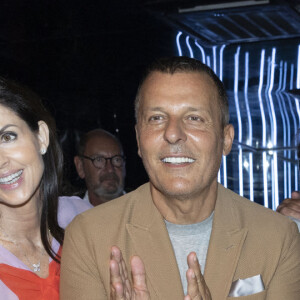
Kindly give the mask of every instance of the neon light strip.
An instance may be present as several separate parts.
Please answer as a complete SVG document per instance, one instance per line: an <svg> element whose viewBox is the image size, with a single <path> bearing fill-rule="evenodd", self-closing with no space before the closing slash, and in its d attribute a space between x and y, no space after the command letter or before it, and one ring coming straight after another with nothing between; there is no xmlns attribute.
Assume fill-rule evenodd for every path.
<svg viewBox="0 0 300 300"><path fill-rule="evenodd" d="M289 195L290 195L293 189L292 184L292 165L290 161L289 163L289 183ZM294 73L294 68L291 68L290 79L290 89L293 89ZM292 128L291 130L290 128L290 133L288 138L288 146L291 146L292 133L291 135ZM289 103L289 105L290 111L291 109L291 99L289 95L287 93L286 96L288 99L287 103ZM290 160L292 156L290 150L289 153L288 157ZM293 117L293 111L291 111L292 119ZM294 128L294 131L296 135L296 128ZM294 127L295 125L295 119L294 121ZM291 126L290 126L291 128L293 127Z"/></svg>
<svg viewBox="0 0 300 300"><path fill-rule="evenodd" d="M290 80L290 84L289 89L292 90L293 88L293 82L294 78L293 80L294 76L294 64L291 64Z"/></svg>
<svg viewBox="0 0 300 300"><path fill-rule="evenodd" d="M295 186L294 190L298 190L298 186L299 168L297 163L294 168L294 178ZM296 125L295 130L295 137L297 137L297 132L300 125L299 124L299 99L293 99L295 100L296 108L298 118L298 125ZM293 89L294 69L294 65L292 63L291 68L290 89ZM298 60L297 79L296 79L298 82L299 68L299 63L300 55L299 57L300 46L298 46ZM295 151L294 159L298 162L298 158L297 151ZM297 122L295 119L295 123L297 124ZM294 110L292 112L294 115ZM289 98L291 99L290 95ZM296 84L297 86L297 81ZM296 120L296 115L295 118ZM290 104L291 106L291 103ZM291 189L292 191L292 188Z"/></svg>
<svg viewBox="0 0 300 300"><path fill-rule="evenodd" d="M226 187L228 186L227 175L227 157L223 155L222 159L223 173L223 183L224 187ZM223 81L223 56L224 50L226 46L227 45L222 45L222 47L220 49L220 61L219 76L221 81Z"/></svg>
<svg viewBox="0 0 300 300"><path fill-rule="evenodd" d="M190 53L190 57L193 58L194 58L193 50L192 49L190 45L189 40L190 37L188 35L186 38L186 44L188 48Z"/></svg>
<svg viewBox="0 0 300 300"><path fill-rule="evenodd" d="M262 121L262 147L266 147L266 122L263 104L262 101L262 90L264 73L265 53L265 52L264 48L261 52L260 73L259 85L258 92L258 96ZM263 184L264 190L264 206L269 208L268 203L268 190L267 171L268 167L267 165L266 152L263 152L262 156L263 160L263 178L264 186Z"/></svg>
<svg viewBox="0 0 300 300"><path fill-rule="evenodd" d="M298 117L298 128L295 128L296 133L296 137L300 126L300 115L299 98L298 100L295 96L294 98L295 104ZM298 162L295 166L295 177L294 175L295 182L295 186L294 190L298 190L299 189L298 185L299 181L299 167ZM300 62L299 64L300 58L300 44L298 47L298 62L297 77L297 81L298 81L300 70ZM292 85L293 81L292 80L294 76L294 66L295 65L291 64L291 80L290 85L292 90L293 86ZM299 160L297 151L295 151L295 153L294 157L297 162ZM296 145L298 145L298 141L297 140ZM299 82L296 82L296 87L298 83ZM298 86L297 88L299 88Z"/></svg>
<svg viewBox="0 0 300 300"><path fill-rule="evenodd" d="M299 103L300 99L296 97L295 98L295 103L298 115L299 121L300 124L300 110ZM291 64L291 78L293 78L294 72L294 66L295 65ZM300 71L299 66L299 62L298 64L297 75L297 79L299 76ZM298 52L299 52L298 55L298 60L300 60L300 47L299 45ZM291 79L290 89L294 88L293 87L292 83L294 82ZM300 88L298 87L297 87L298 89ZM296 84L297 86L297 83Z"/></svg>
<svg viewBox="0 0 300 300"><path fill-rule="evenodd" d="M208 55L206 58L206 65L210 67L211 67L211 63L210 58Z"/></svg>
<svg viewBox="0 0 300 300"><path fill-rule="evenodd" d="M272 143L273 139L273 120L271 116L271 109L268 97L268 91L270 86L271 78L271 59L272 58L268 57L267 62L268 62L267 75L267 81L265 89L265 99L268 110L267 111L269 115L271 129L270 132L271 138L271 142L268 138L267 144L268 144ZM268 137L269 137L268 133L267 136Z"/></svg>
<svg viewBox="0 0 300 300"><path fill-rule="evenodd" d="M290 137L290 125L285 103L284 98L284 94L280 92L280 98L282 103L282 107L283 113L285 118L283 119L285 120L284 125L284 141L283 146L287 148L288 143L287 141L287 137ZM285 159L284 164L284 198L286 198L290 196L288 192L288 188L290 184L290 173L288 173L288 164ZM283 69L283 82L281 91L283 91L286 89L287 73L287 64L285 61ZM288 157L288 152L290 151L285 150L284 153L284 157Z"/></svg>
<svg viewBox="0 0 300 300"><path fill-rule="evenodd" d="M212 50L213 64L213 70L216 75L218 75L216 71L217 61L217 56L216 52L217 46L213 46ZM218 180L221 184L221 169L219 169L218 174Z"/></svg>
<svg viewBox="0 0 300 300"><path fill-rule="evenodd" d="M252 137L253 139L252 130L252 122L249 104L248 97L248 89L249 69L249 52L245 52L245 78L244 89L244 93L246 108L248 123L248 137L247 144L252 147ZM250 200L253 201L254 199L253 175L253 153L249 151L249 179L250 187L249 185Z"/></svg>
<svg viewBox="0 0 300 300"><path fill-rule="evenodd" d="M205 65L206 62L205 57L205 52L202 46L199 45L197 41L195 41L195 44L199 49L201 53L202 57L202 61Z"/></svg>
<svg viewBox="0 0 300 300"><path fill-rule="evenodd" d="M292 105L292 99L293 97L289 95L287 95L289 99L289 105L292 117L294 128L293 137L296 137L297 133L297 128L298 130L296 116L294 111L295 111ZM297 167L295 164L295 174L294 178L295 180L295 184L296 186L297 171ZM294 158L297 159L297 155L295 154ZM290 146L292 146L291 143Z"/></svg>
<svg viewBox="0 0 300 300"><path fill-rule="evenodd" d="M283 102L282 94L283 86L283 61L280 61L279 68L279 82L277 90L275 92L276 95L278 100L279 111L280 113L283 126L283 146L285 149L286 145L286 134L287 128L286 123L285 116L282 103L280 102ZM287 191L287 167L286 160L283 160L283 180L284 188L283 192L284 194L284 198L288 198ZM284 156L285 158L287 154L287 150L284 150ZM286 73L285 71L285 75L286 77Z"/></svg>
<svg viewBox="0 0 300 300"><path fill-rule="evenodd" d="M270 146L269 144L271 143L272 144L273 124L273 120L271 117L271 110L267 92L270 86L271 78L271 61L270 57L268 57L267 62L268 62L267 71L267 81L265 89L265 99L268 110L266 111L269 113L271 130L271 140L270 142L266 140L267 146L268 147L272 147L272 145ZM265 151L264 153L265 162L263 159L263 165L266 166L267 166L267 170L264 172L268 173L268 167L270 166L271 173L271 177L272 179L273 171L273 167L272 158L271 161L271 167L268 160L267 151ZM271 180L271 198L273 204L274 191L274 187L273 180ZM268 207L269 205L269 199L268 201Z"/></svg>
<svg viewBox="0 0 300 300"><path fill-rule="evenodd" d="M286 142L285 146L288 147L290 146L291 142L291 130L290 117L289 117L286 105L287 102L285 98L288 96L286 94L282 94L281 96L283 100L282 103L284 113L287 124L287 131ZM287 196L288 198L291 194L291 162L289 161L287 163L287 185L288 183L287 190ZM287 89L286 88L287 82L286 84L287 78L287 63L284 63L284 70L283 85L282 89L283 91ZM290 161L291 157L291 152L289 151L285 152L288 154L286 156ZM293 76L291 73L291 81L293 77Z"/></svg>
<svg viewBox="0 0 300 300"><path fill-rule="evenodd" d="M213 69L216 74L217 74L217 63L216 52L217 46L213 46Z"/></svg>
<svg viewBox="0 0 300 300"><path fill-rule="evenodd" d="M299 101L300 99L296 97L294 97L295 99L295 103L298 116L298 120L299 126L300 128L300 114ZM293 87L292 83L293 83L292 79L294 74L294 66L295 65L291 64L291 85L290 83L291 88L290 89L294 88ZM298 71L300 71L299 69Z"/></svg>
<svg viewBox="0 0 300 300"><path fill-rule="evenodd" d="M270 102L268 98L268 91L271 84L271 70L272 66L271 59L269 56L267 62L268 62L267 75L267 83L265 89L265 99L268 110L270 120L270 124L271 130L270 129L271 140L267 142L267 147L272 147L273 138L273 120L271 116L271 111ZM271 181L271 204L272 202L271 208L273 207L274 189L274 183L272 179ZM273 165L273 161L271 157L271 169L270 167L271 173L271 177L269 178L273 178L273 172L274 170ZM266 165L270 166L270 164L268 160L267 162L266 160ZM266 159L267 161L268 156L267 158L267 151L266 153Z"/></svg>
<svg viewBox="0 0 300 300"><path fill-rule="evenodd" d="M277 121L275 112L273 99L272 95L272 91L274 86L275 61L276 53L276 48L272 48L271 72L270 85L268 91L268 95L270 104L271 112L271 116L273 121L272 136L272 141L273 147L277 147ZM276 150L273 154L272 178L272 184L274 184L274 189L272 197L272 209L275 210L279 204L279 197L278 176L278 156ZM274 172L274 177L273 175Z"/></svg>
<svg viewBox="0 0 300 300"><path fill-rule="evenodd" d="M299 89L300 87L300 43L298 46L298 56L297 71L297 75L296 88Z"/></svg>
<svg viewBox="0 0 300 300"><path fill-rule="evenodd" d="M276 147L277 145L277 123L274 106L272 95L272 91L274 86L274 80L275 64L276 48L273 48L272 51L272 56L270 68L270 80L269 84L268 93L267 93L270 103L271 117L273 125L272 132L271 130L272 135L272 139L273 147Z"/></svg>
<svg viewBox="0 0 300 300"><path fill-rule="evenodd" d="M219 77L222 82L223 80L223 60L224 48L225 50L226 45L222 45L220 49L220 62L219 73Z"/></svg>
<svg viewBox="0 0 300 300"><path fill-rule="evenodd" d="M234 57L235 61L234 84L234 95L236 110L237 114L238 128L238 142L241 143L242 141L242 127L241 114L239 104L238 93L239 65L239 61L240 47L238 47L236 53ZM243 170L242 153L242 149L239 145L239 155L238 159L239 163L239 193L242 197L243 195Z"/></svg>
<svg viewBox="0 0 300 300"><path fill-rule="evenodd" d="M216 53L217 46L213 46L213 70L216 74L217 75L218 75L216 71L217 60ZM221 184L221 172L219 169L218 176L218 180Z"/></svg>
<svg viewBox="0 0 300 300"><path fill-rule="evenodd" d="M182 56L182 50L180 44L180 36L183 34L181 33L183 32L179 31L176 37L176 43L178 51L178 55L181 56Z"/></svg>
<svg viewBox="0 0 300 300"><path fill-rule="evenodd" d="M297 133L298 126L297 125L297 120L295 112L295 110L292 105L292 101L293 97L288 94L287 93L287 97L289 98L288 104L289 104L290 111L292 118L294 128L293 137L296 137ZM295 185L297 185L296 181L296 177L298 182L297 171L297 167L295 164L295 176L294 174ZM295 156L293 158L297 159L297 155L295 153ZM290 142L289 146L292 146ZM291 153L290 156L291 158Z"/></svg>

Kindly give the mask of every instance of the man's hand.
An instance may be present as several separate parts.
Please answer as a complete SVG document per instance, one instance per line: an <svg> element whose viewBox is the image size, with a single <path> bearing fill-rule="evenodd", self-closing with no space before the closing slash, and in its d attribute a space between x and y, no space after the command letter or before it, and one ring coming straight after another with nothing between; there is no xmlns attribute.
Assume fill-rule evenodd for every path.
<svg viewBox="0 0 300 300"><path fill-rule="evenodd" d="M286 216L292 217L297 219L300 220L300 192L296 191L295 191L291 193L291 198L285 199L277 208L277 212L278 212Z"/></svg>
<svg viewBox="0 0 300 300"><path fill-rule="evenodd" d="M150 296L146 284L146 275L144 265L141 259L137 256L133 256L131 260L132 279L132 283L128 276L127 268L119 248L113 245L111 253L110 268L110 284L111 288L110 295L110 300L150 300ZM210 292L201 273L200 266L195 252L191 252L187 258L189 268L187 271L187 278L188 286L187 290L188 294L184 298L184 300L211 300Z"/></svg>
<svg viewBox="0 0 300 300"><path fill-rule="evenodd" d="M200 266L195 252L192 252L188 255L187 260L189 268L186 273L188 285L187 290L187 296L184 297L184 300L210 300L212 299L210 293L210 292L206 284L203 276L201 272Z"/></svg>
<svg viewBox="0 0 300 300"><path fill-rule="evenodd" d="M131 259L131 270L132 283L128 276L127 268L121 252L119 248L113 245L111 253L110 268L110 285L111 289L110 294L110 300L149 300L150 298L146 283L146 277L144 265L141 259L137 256L133 256Z"/></svg>

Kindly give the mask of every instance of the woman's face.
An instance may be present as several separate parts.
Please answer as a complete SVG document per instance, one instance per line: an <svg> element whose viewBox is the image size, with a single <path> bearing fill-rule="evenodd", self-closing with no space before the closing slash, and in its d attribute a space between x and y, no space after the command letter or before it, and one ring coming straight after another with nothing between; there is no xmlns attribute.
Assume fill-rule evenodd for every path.
<svg viewBox="0 0 300 300"><path fill-rule="evenodd" d="M11 110L0 104L0 203L5 204L10 206L23 205L31 199L37 199L40 182L43 174L44 166L42 156L40 153L42 148L47 149L49 136L48 127L43 121L39 121L39 132L35 133L31 131L27 124Z"/></svg>

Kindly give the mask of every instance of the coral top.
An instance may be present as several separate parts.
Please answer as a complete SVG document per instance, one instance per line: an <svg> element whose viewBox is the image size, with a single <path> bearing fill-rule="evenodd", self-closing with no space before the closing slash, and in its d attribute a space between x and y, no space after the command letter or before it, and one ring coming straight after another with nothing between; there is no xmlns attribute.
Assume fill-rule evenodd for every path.
<svg viewBox="0 0 300 300"><path fill-rule="evenodd" d="M45 300L59 300L59 288L60 268L60 264L52 260L49 266L49 274L47 278L41 278L34 273L28 270L25 270L10 266L6 264L0 264L0 278L3 283L21 300L30 300L34 299ZM61 246L58 253L61 256Z"/></svg>
<svg viewBox="0 0 300 300"><path fill-rule="evenodd" d="M33 272L20 260L5 248L0 245L0 299L11 300L59 300L59 287L60 265L58 264L49 257L49 276L46 278L41 278ZM61 227L64 228L69 224L76 215L92 207L93 206L76 197L59 197L58 216L58 222ZM61 251L59 243L54 238L52 241L52 249L55 253L59 253Z"/></svg>

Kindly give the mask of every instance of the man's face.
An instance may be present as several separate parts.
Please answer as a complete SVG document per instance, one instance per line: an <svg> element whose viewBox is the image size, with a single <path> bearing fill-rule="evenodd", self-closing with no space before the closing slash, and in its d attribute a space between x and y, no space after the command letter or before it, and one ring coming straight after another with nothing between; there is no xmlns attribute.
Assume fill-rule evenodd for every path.
<svg viewBox="0 0 300 300"><path fill-rule="evenodd" d="M142 159L150 180L151 186L165 196L181 199L196 197L204 191L208 191L212 185L217 183L217 175L220 165L222 153L226 155L230 152L234 131L231 125L226 126L224 130L221 125L221 115L216 86L210 77L204 73L176 73L172 75L159 72L154 72L147 78L142 87L140 94L141 103L139 109L136 130L139 154Z"/></svg>
<svg viewBox="0 0 300 300"><path fill-rule="evenodd" d="M111 162L111 160L107 160L105 166L101 169L96 168L90 160L86 159L82 159L83 169L84 175L81 177L85 179L86 185L88 190L94 193L98 196L103 197L108 199L113 199L119 196L122 192L124 188L125 170L125 164L120 167L114 167ZM87 143L85 148L84 155L93 158L97 156L102 156L106 158L115 156L116 155L123 155L120 148L118 144L115 140L110 137L104 136L94 136L89 139Z"/></svg>

